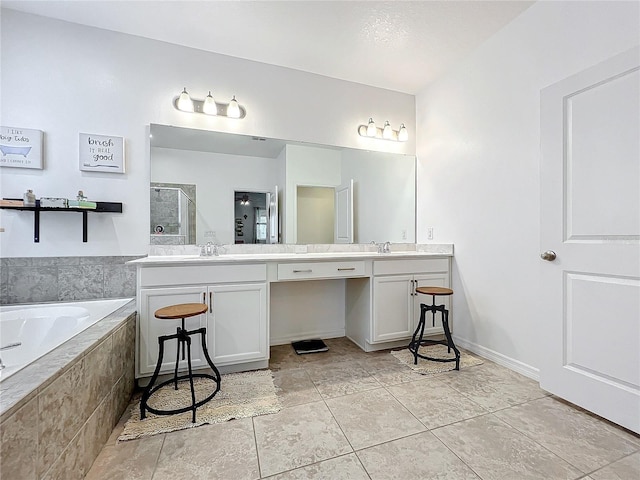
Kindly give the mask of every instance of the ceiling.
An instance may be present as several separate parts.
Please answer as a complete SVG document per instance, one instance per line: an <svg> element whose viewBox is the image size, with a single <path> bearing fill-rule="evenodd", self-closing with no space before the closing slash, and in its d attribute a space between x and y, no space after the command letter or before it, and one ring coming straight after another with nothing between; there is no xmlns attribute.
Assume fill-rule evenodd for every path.
<svg viewBox="0 0 640 480"><path fill-rule="evenodd" d="M460 59L487 39L531 5L531 1L333 1L179 1L97 0L93 1L27 0L3 0L2 7L186 46L412 94L418 93Z"/></svg>

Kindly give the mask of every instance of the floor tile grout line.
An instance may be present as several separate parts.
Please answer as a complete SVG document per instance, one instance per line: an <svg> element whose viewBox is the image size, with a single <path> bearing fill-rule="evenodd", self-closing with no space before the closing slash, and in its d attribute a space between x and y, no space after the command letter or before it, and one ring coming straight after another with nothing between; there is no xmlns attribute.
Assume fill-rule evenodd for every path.
<svg viewBox="0 0 640 480"><path fill-rule="evenodd" d="M162 437L162 442L157 454L150 480L152 480L155 475L157 471L158 466L160 457L162 453L163 447L164 449L164 444L166 440L166 434L162 434L163 438Z"/></svg>
<svg viewBox="0 0 640 480"><path fill-rule="evenodd" d="M560 459L569 465L574 468L584 476L586 473L582 469L575 465L570 461L563 456L558 453L554 452L549 448L544 445L523 431L514 426L506 420L494 415L495 412L489 413L496 419L521 434L526 438L533 442L544 450L550 453L554 456Z"/></svg>
<svg viewBox="0 0 640 480"><path fill-rule="evenodd" d="M585 475L591 475L576 465L559 453L553 451L548 447L538 441L532 437L526 432L521 430L517 427L513 425L507 420L494 415L494 417L503 422L532 441L539 445L544 449L561 459ZM633 454L637 453L637 450L631 453L617 459L597 468L590 473L592 473L601 469Z"/></svg>
<svg viewBox="0 0 640 480"><path fill-rule="evenodd" d="M251 419L253 435L255 448L256 448L256 457L258 465L258 478L261 479L263 478L260 460L260 456L258 448L257 437L255 425L255 416L252 416Z"/></svg>
<svg viewBox="0 0 640 480"><path fill-rule="evenodd" d="M622 457L621 458L607 464L585 474L584 477L589 476L594 473L596 473L603 469L623 460L627 458L637 454L640 453L639 451L635 451L635 452L629 454Z"/></svg>
<svg viewBox="0 0 640 480"><path fill-rule="evenodd" d="M483 480L483 477L470 465L466 462L453 450L447 445L445 444L443 440L432 431L429 432L437 439L438 443L439 442L466 466L480 479Z"/></svg>

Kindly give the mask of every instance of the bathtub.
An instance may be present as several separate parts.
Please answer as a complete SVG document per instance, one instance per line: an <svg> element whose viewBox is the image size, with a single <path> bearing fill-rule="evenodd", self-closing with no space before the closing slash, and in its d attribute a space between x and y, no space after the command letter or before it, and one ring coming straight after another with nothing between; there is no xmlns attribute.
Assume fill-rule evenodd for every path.
<svg viewBox="0 0 640 480"><path fill-rule="evenodd" d="M59 303L35 305L7 306L0 307L0 358L4 367L0 371L0 383L34 361L56 348L129 302L132 299L110 299L103 300L67 303Z"/></svg>

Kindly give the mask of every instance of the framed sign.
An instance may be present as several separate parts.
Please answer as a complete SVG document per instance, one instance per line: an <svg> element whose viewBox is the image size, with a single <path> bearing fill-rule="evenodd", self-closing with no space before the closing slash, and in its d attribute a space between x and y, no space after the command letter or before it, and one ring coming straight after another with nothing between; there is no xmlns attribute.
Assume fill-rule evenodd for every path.
<svg viewBox="0 0 640 480"><path fill-rule="evenodd" d="M39 130L0 126L0 166L5 167L11 167L37 169L43 169L42 144L43 132Z"/></svg>
<svg viewBox="0 0 640 480"><path fill-rule="evenodd" d="M124 156L124 137L79 133L79 164L80 170L117 173L125 173Z"/></svg>

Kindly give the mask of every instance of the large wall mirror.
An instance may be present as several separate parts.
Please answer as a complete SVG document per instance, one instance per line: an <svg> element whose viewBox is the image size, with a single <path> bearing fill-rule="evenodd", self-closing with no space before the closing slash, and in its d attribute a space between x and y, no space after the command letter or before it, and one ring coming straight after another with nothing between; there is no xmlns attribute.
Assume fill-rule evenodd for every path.
<svg viewBox="0 0 640 480"><path fill-rule="evenodd" d="M415 198L416 165L415 156L377 152L162 125L150 124L151 179L150 192L150 244L259 243L322 243L415 242Z"/></svg>

